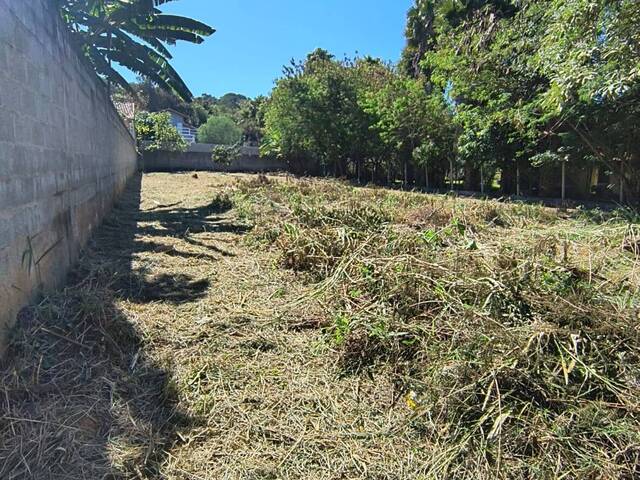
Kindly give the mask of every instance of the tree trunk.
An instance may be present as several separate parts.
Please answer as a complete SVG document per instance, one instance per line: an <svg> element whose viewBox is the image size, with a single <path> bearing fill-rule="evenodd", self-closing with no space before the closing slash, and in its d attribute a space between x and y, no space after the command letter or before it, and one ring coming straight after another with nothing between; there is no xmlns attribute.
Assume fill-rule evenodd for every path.
<svg viewBox="0 0 640 480"><path fill-rule="evenodd" d="M454 184L454 172L453 167L454 169L453 163L453 159L450 159L449 162L449 168L450 166L449 173L450 177L449 181L450 185L450 190L453 191L454 189L453 182Z"/></svg>
<svg viewBox="0 0 640 480"><path fill-rule="evenodd" d="M620 172L619 193L619 203L623 204L624 202L624 160L621 160Z"/></svg>
<svg viewBox="0 0 640 480"><path fill-rule="evenodd" d="M477 191L481 189L480 182L481 179L479 170L470 163L465 163L464 168L464 190L471 191Z"/></svg>
<svg viewBox="0 0 640 480"><path fill-rule="evenodd" d="M566 162L562 161L561 182L561 198L563 203L563 205L566 197Z"/></svg>
<svg viewBox="0 0 640 480"><path fill-rule="evenodd" d="M429 164L425 163L425 189L428 190L429 190L429 178L428 165Z"/></svg>
<svg viewBox="0 0 640 480"><path fill-rule="evenodd" d="M403 161L404 179L403 184L403 188L405 188L405 190L408 186L408 162L405 157L405 159Z"/></svg>

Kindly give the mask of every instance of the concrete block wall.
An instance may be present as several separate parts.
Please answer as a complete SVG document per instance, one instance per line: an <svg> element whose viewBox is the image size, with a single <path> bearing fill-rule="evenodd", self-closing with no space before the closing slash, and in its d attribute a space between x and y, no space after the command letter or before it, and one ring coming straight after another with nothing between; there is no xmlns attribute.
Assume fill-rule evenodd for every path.
<svg viewBox="0 0 640 480"><path fill-rule="evenodd" d="M51 0L0 0L0 354L5 342L7 329L12 325L20 309L42 292L59 286L93 230L100 222L137 168L137 155L134 140L111 103L105 85L94 73L69 36Z"/></svg>
<svg viewBox="0 0 640 480"><path fill-rule="evenodd" d="M286 171L289 167L283 162L274 158L260 157L258 147L242 147L239 157L228 165L212 162L212 152L215 145L195 143L189 146L187 152L167 152L163 151L145 152L144 157L144 172L199 171L238 172L265 172Z"/></svg>

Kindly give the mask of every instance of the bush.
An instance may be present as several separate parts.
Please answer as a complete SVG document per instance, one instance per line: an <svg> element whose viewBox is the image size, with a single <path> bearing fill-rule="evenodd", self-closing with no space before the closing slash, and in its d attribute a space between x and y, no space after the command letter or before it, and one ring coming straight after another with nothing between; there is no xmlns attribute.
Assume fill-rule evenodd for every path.
<svg viewBox="0 0 640 480"><path fill-rule="evenodd" d="M242 131L231 118L223 115L210 117L205 124L198 129L198 141L201 143L206 143L218 145L233 145L241 142Z"/></svg>
<svg viewBox="0 0 640 480"><path fill-rule="evenodd" d="M135 129L138 142L142 151L185 151L187 147L187 143L170 121L170 114L166 112L157 112L153 113L145 112L141 112L136 115L134 121Z"/></svg>

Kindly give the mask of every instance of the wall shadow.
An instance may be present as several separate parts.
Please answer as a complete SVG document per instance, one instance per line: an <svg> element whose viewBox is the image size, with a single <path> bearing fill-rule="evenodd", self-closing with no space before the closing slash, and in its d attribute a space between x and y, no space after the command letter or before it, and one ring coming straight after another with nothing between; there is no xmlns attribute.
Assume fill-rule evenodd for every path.
<svg viewBox="0 0 640 480"><path fill-rule="evenodd" d="M168 450L182 442L183 434L199 423L180 409L170 367L148 352L148 332L142 332L134 319L117 306L121 299L181 304L198 300L207 294L210 280L193 278L187 274L150 276L132 269L134 254L157 246L135 238L140 234L139 221L158 221L161 225L155 235L177 235L192 223L206 227L217 222L209 218L221 210L220 204L191 209L166 207L155 211L140 212L141 177L135 176L111 214L94 234L78 265L69 276L67 288L22 311L12 332L7 355L0 365L0 478L7 480L30 478L45 479L93 479L158 478ZM190 258L193 254L176 250L173 254Z"/></svg>
<svg viewBox="0 0 640 480"><path fill-rule="evenodd" d="M155 235L166 235L184 237L190 234L207 232L216 233L227 233L242 234L248 232L249 226L227 222L221 215L232 209L232 202L225 196L218 196L206 205L192 208L180 207L173 205L161 206L140 213L139 220L143 222L158 223L159 227L150 226L142 227L137 233Z"/></svg>

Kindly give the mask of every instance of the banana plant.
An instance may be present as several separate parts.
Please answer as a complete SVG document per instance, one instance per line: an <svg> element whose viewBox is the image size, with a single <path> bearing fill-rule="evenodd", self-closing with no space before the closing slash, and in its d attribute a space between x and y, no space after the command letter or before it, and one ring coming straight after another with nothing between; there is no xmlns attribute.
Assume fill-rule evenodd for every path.
<svg viewBox="0 0 640 480"><path fill-rule="evenodd" d="M98 74L104 77L107 81L117 84L130 91L129 82L112 66L114 62L143 77L148 78L160 87L189 102L193 97L188 87L170 63L172 56L167 47L181 40L197 44L203 43L204 39L216 31L206 24L190 18L162 13L158 7L173 0L57 0L62 18L71 32L78 40L85 54Z"/></svg>

